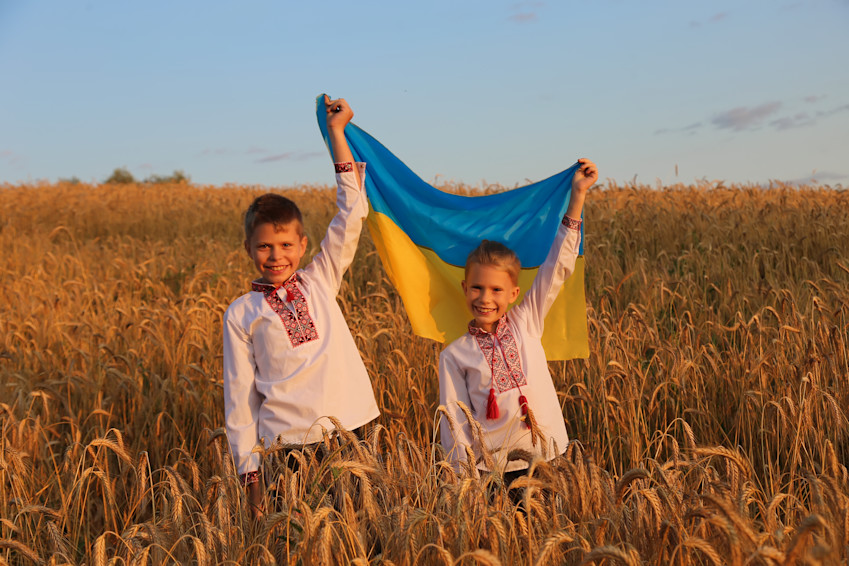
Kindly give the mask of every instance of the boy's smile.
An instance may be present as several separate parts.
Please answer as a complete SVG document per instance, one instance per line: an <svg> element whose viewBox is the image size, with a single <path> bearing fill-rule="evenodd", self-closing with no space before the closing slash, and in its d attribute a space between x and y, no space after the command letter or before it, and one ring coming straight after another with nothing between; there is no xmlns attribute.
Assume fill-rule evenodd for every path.
<svg viewBox="0 0 849 566"><path fill-rule="evenodd" d="M307 237L301 236L297 220L276 228L273 223L262 223L256 227L250 240L245 240L245 249L254 262L257 269L261 276L261 282L277 287L290 278L298 268L307 246Z"/></svg>
<svg viewBox="0 0 849 566"><path fill-rule="evenodd" d="M467 306L474 318L473 325L488 332L493 332L496 323L506 312L510 304L518 297L520 290L514 283L508 272L493 265L488 265L473 263L469 266L467 277L462 283Z"/></svg>

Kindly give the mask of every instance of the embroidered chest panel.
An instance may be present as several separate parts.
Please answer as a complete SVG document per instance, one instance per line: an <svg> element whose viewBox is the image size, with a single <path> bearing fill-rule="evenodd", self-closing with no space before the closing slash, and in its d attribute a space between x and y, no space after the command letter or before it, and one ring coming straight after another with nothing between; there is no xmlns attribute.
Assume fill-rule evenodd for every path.
<svg viewBox="0 0 849 566"><path fill-rule="evenodd" d="M505 320L503 318L499 323L495 337L490 333L484 332L470 326L470 330L482 352L491 370L493 384L500 393L527 384L525 375L522 369L517 343Z"/></svg>
<svg viewBox="0 0 849 566"><path fill-rule="evenodd" d="M253 290L263 293L267 303L279 316L287 333L293 348L318 339L318 334L309 311L308 305L302 292L296 284L295 275L294 277L283 284L287 295L287 301L281 299L276 289L270 286L254 284Z"/></svg>

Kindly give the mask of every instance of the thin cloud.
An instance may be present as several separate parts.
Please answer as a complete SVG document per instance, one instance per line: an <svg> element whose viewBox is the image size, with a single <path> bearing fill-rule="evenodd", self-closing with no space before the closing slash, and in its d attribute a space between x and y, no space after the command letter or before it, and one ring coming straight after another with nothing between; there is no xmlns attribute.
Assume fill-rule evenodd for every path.
<svg viewBox="0 0 849 566"><path fill-rule="evenodd" d="M826 97L826 95L811 95L803 98L804 102L809 103L815 103L824 100Z"/></svg>
<svg viewBox="0 0 849 566"><path fill-rule="evenodd" d="M690 27L695 28L700 28L704 24L714 24L722 22L728 18L728 12L720 12L715 14L706 20L702 21L694 20L689 23Z"/></svg>
<svg viewBox="0 0 849 566"><path fill-rule="evenodd" d="M757 128L766 119L771 115L777 112L782 106L781 102L773 101L753 107L738 107L722 112L711 119L711 123L721 129L729 129L733 131L743 131Z"/></svg>
<svg viewBox="0 0 849 566"><path fill-rule="evenodd" d="M326 155L326 153L318 152L314 152L292 151L274 154L264 155L270 153L267 149L255 146L252 146L245 150L234 150L230 148L209 148L205 149L201 152L201 156L226 157L253 156L261 156L253 160L253 163L270 163L282 161L303 161Z"/></svg>
<svg viewBox="0 0 849 566"><path fill-rule="evenodd" d="M0 150L0 162L4 162L11 166L17 166L22 165L25 161L25 157L18 154L11 150Z"/></svg>
<svg viewBox="0 0 849 566"><path fill-rule="evenodd" d="M787 184L802 185L843 182L844 182L849 180L849 174L845 173L840 173L829 171L823 171L821 172L813 170L810 175L798 177L798 178L785 181Z"/></svg>
<svg viewBox="0 0 849 566"><path fill-rule="evenodd" d="M254 163L268 163L282 161L303 161L326 155L322 152L284 152L284 153L272 155L255 160Z"/></svg>
<svg viewBox="0 0 849 566"><path fill-rule="evenodd" d="M828 117L842 112L849 111L849 104L844 104L846 105L839 106L830 110L826 111L821 111L817 113L817 117Z"/></svg>
<svg viewBox="0 0 849 566"><path fill-rule="evenodd" d="M701 122L696 122L687 126L679 128L666 128L657 130L653 133L656 135L659 135L671 133L685 133L691 135L695 134L698 129L702 127L703 123Z"/></svg>
<svg viewBox="0 0 849 566"><path fill-rule="evenodd" d="M267 149L255 146L252 146L245 150L237 150L230 148L223 147L219 148L209 148L202 150L201 155L206 156L225 156L248 155L256 155L268 153Z"/></svg>
<svg viewBox="0 0 849 566"><path fill-rule="evenodd" d="M819 119L826 118L842 112L849 111L849 103L829 110L821 110L812 115L807 112L800 112L792 116L786 116L770 121L769 125L775 128L779 131L804 127L815 125ZM813 96L803 99L807 102L815 102L826 97L815 97Z"/></svg>
<svg viewBox="0 0 849 566"><path fill-rule="evenodd" d="M536 13L527 12L525 13L519 13L511 15L508 19L511 21L519 23L525 23L537 21L538 17Z"/></svg>
<svg viewBox="0 0 849 566"><path fill-rule="evenodd" d="M537 11L545 6L544 2L527 1L529 2L522 2L511 5L511 9L516 12L508 17L509 20L518 23L528 23L538 21L538 16Z"/></svg>
<svg viewBox="0 0 849 566"><path fill-rule="evenodd" d="M227 148L208 148L201 151L201 156L222 156L233 155L235 152Z"/></svg>
<svg viewBox="0 0 849 566"><path fill-rule="evenodd" d="M790 117L784 117L770 122L771 126L775 127L779 130L784 130L802 127L805 126L812 125L816 122L811 116L804 112L802 112Z"/></svg>
<svg viewBox="0 0 849 566"><path fill-rule="evenodd" d="M280 161L284 161L291 160L295 152L286 152L281 154L272 155L258 159L253 162L258 163L266 163Z"/></svg>

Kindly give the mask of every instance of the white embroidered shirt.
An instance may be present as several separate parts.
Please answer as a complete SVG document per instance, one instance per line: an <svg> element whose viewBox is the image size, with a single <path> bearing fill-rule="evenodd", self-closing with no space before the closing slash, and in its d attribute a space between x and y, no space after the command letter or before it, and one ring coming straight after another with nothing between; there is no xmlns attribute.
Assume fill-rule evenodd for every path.
<svg viewBox="0 0 849 566"><path fill-rule="evenodd" d="M449 460L457 471L466 459L465 446L469 447L477 459L476 468L483 470L489 469L482 459L482 451L458 402L465 404L482 428L481 437L493 457L495 468L501 471L512 471L527 468L527 463L522 460L506 461L511 449L523 449L549 460L564 452L569 441L562 412L541 342L545 316L556 298L564 280L572 273L579 252L580 231L561 224L548 256L539 269L533 283L521 302L506 313L500 320L494 334L470 326L470 331L447 346L440 354L439 363L440 404L445 406L455 424L454 431L445 417L440 420L441 440ZM543 436L535 445L523 420L519 399L521 395L525 397ZM494 388L500 415L495 419L487 419L487 404L490 388Z"/></svg>
<svg viewBox="0 0 849 566"><path fill-rule="evenodd" d="M307 266L278 288L254 282L250 292L233 301L224 315L224 395L226 430L237 469L240 474L257 470L261 458L251 450L262 440L267 447L279 436L285 443L306 444L321 441L322 428L335 429L328 416L336 417L345 429L352 430L375 419L379 413L369 377L336 299L343 277L355 254L363 219L368 214L368 204L362 184L357 187L355 171L337 173L337 203L339 211L330 223L319 252ZM365 164L357 163L361 179L365 179Z"/></svg>

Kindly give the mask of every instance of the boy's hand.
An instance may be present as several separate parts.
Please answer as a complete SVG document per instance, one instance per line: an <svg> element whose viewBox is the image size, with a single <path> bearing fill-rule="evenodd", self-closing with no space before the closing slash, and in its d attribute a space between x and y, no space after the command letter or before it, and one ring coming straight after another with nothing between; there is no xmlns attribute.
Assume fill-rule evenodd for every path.
<svg viewBox="0 0 849 566"><path fill-rule="evenodd" d="M579 167L574 174L572 184L572 190L580 192L585 192L594 184L598 181L598 168L590 159L582 158L578 159Z"/></svg>
<svg viewBox="0 0 849 566"><path fill-rule="evenodd" d="M353 111L344 99L332 100L325 94L325 105L327 116L327 125L329 130L337 129L344 130L345 126L350 122L354 115Z"/></svg>
<svg viewBox="0 0 849 566"><path fill-rule="evenodd" d="M344 134L345 127L353 117L353 111L345 100L341 98L332 101L325 93L324 101L327 115L326 119L328 130L328 135L332 157L335 163L355 162L355 161ZM360 186L361 182L360 176L356 167L353 169L357 179L357 186Z"/></svg>

